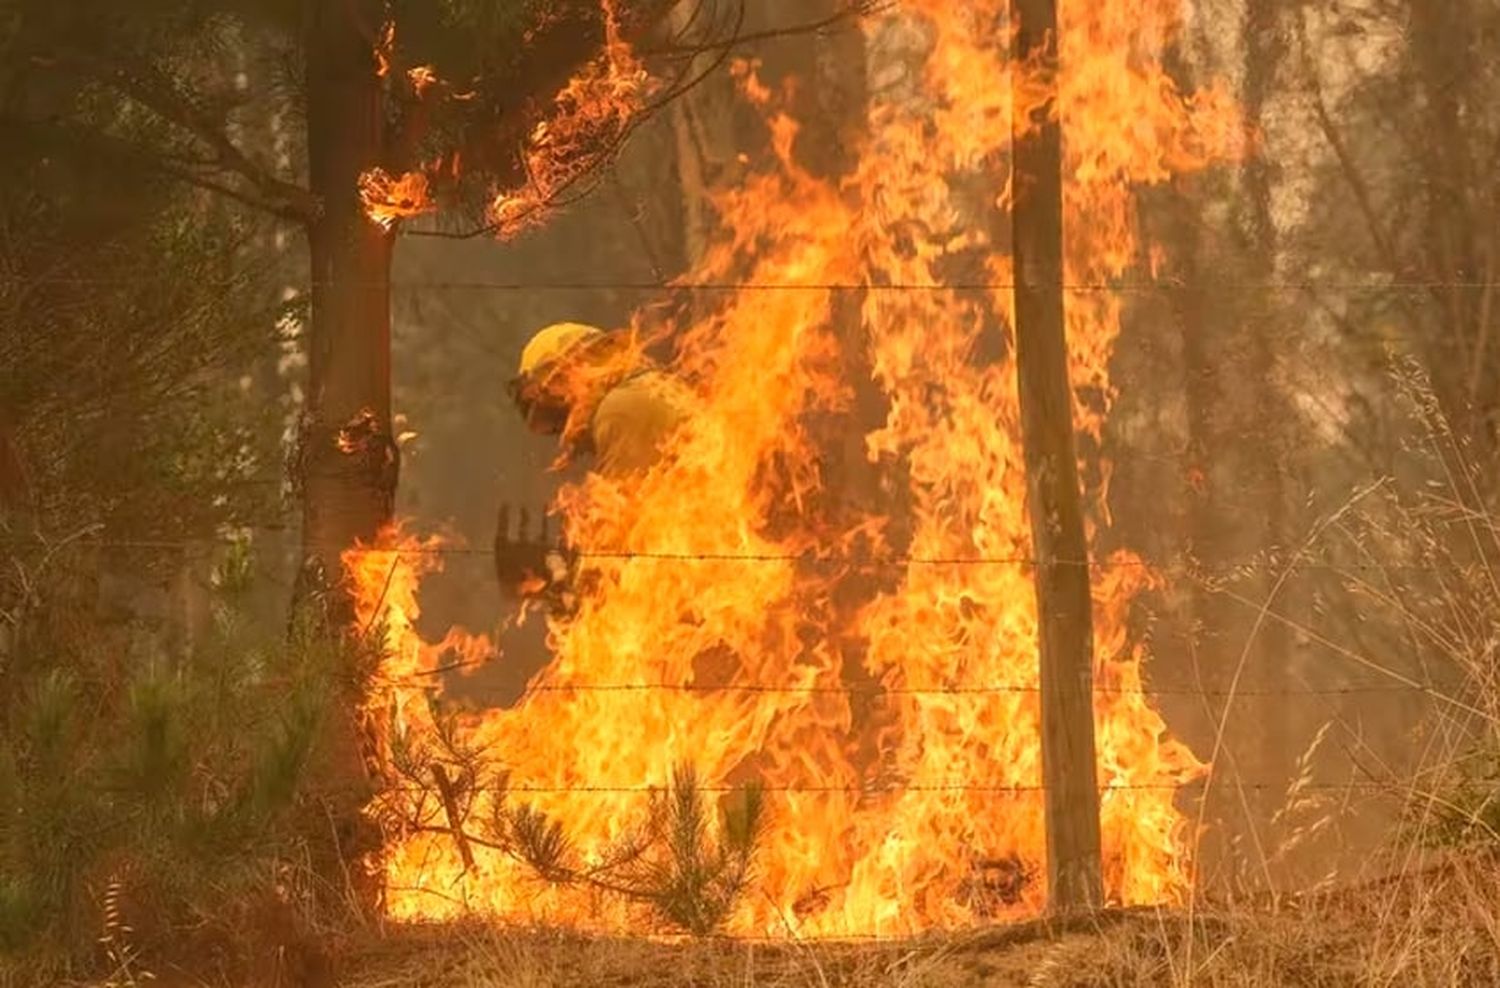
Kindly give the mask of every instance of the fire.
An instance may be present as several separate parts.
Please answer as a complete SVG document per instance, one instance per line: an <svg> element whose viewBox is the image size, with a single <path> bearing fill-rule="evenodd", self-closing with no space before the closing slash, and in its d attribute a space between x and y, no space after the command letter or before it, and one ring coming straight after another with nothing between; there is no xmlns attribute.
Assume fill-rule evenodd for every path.
<svg viewBox="0 0 1500 988"><path fill-rule="evenodd" d="M420 614L419 589L422 577L442 569L444 551L454 547L444 538L409 536L399 524L383 534L378 547L361 547L346 551L343 560L355 592L356 617L361 630L380 634L383 659L370 684L369 700L363 711L365 736L371 740L369 756L385 790L380 798L387 819L413 819L421 815L422 796L403 775L403 760L397 753L408 746L420 746L440 728L429 699L441 687L439 678L444 671L473 669L495 654L491 640L455 629L434 645L423 641L415 627ZM432 779L422 779L419 786L431 786Z"/></svg>
<svg viewBox="0 0 1500 988"><path fill-rule="evenodd" d="M376 167L360 175L359 192L366 213L370 219L389 230L398 220L421 215L434 211L436 207L429 195L427 174L419 171L406 172L395 179L383 169Z"/></svg>
<svg viewBox="0 0 1500 988"><path fill-rule="evenodd" d="M1035 609L1009 318L1007 219L1011 91L1002 0L905 0L864 24L872 49L914 59L905 81L874 93L859 161L837 184L808 173L791 154L798 127L746 66L741 84L770 117L774 159L716 200L723 235L688 280L782 286L738 292L698 323L676 327L674 369L702 404L656 470L621 482L594 476L563 491L558 504L574 544L601 551L576 613L550 624L553 659L514 708L459 715L451 730L505 764L512 794L561 822L582 862L597 862L642 819L651 786L667 786L674 765L689 760L711 791L758 779L767 787L770 811L752 894L743 897L728 926L737 933L895 934L1035 913L1045 898ZM1119 3L1064 6L1059 110L1066 138L1066 281L1103 286L1134 270L1138 251L1131 190L1238 154L1238 119L1220 91L1180 94L1163 71L1160 55L1179 27L1176 0ZM1094 581L1098 742L1107 895L1119 903L1168 902L1188 888L1187 827L1175 790L1205 771L1142 693L1142 653L1126 631L1131 599L1158 578L1123 552L1100 564ZM507 919L639 930L639 910L581 888L545 882L506 855L457 840L431 792L405 798L424 827L393 835L383 862L392 917L434 919L474 911ZM383 547L352 554L362 619L386 613L389 659L371 713L404 740L435 728L413 678L432 690L441 650L486 651L461 635L428 647L412 631L424 544L396 531ZM1102 430L1113 393L1107 370L1122 311L1117 294L1092 290L1067 295L1075 413L1096 528L1108 524ZM899 482L888 504L843 508L824 466L830 434L854 421L853 355L862 358L887 410L863 443L871 464ZM943 287L956 280L993 282L989 291ZM627 105L639 88L612 91Z"/></svg>
<svg viewBox="0 0 1500 988"><path fill-rule="evenodd" d="M490 229L507 238L544 221L549 210L581 179L593 173L616 153L643 110L647 109L653 81L623 33L614 0L601 0L605 38L599 55L582 66L555 97L549 114L533 127L520 154L525 180L519 187L495 191L486 208ZM437 208L429 192L430 177L441 181L444 172L458 177L459 153L455 151L431 164L426 171L411 171L394 178L383 168L373 167L360 176L359 189L365 213L387 230L401 219L433 212ZM374 50L377 76L389 76L395 48L395 23L387 21ZM432 66L420 65L407 69L406 77L419 100L442 82ZM444 91L444 98L459 101L472 99L475 93Z"/></svg>
<svg viewBox="0 0 1500 988"><path fill-rule="evenodd" d="M519 188L497 192L488 208L489 223L502 236L510 236L542 221L549 208L581 177L591 173L614 153L639 113L645 108L650 91L650 77L629 43L624 39L613 0L601 0L604 15L605 41L599 56L585 65L556 96L551 113L532 130L522 155L527 181Z"/></svg>
<svg viewBox="0 0 1500 988"><path fill-rule="evenodd" d="M372 52L375 62L377 77L384 78L389 74L395 47L396 26L394 21L388 19L382 26L379 38Z"/></svg>
<svg viewBox="0 0 1500 988"><path fill-rule="evenodd" d="M419 97L425 93L429 88L438 84L440 80L431 66L421 65L408 70L407 75L412 87Z"/></svg>

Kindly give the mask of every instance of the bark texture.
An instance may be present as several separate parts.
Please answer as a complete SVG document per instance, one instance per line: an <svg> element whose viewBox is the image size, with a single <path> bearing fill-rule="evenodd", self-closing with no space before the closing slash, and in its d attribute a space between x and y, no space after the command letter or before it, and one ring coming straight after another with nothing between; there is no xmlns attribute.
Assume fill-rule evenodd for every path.
<svg viewBox="0 0 1500 988"><path fill-rule="evenodd" d="M303 436L304 554L331 575L339 571L339 553L357 540L371 541L392 516L397 470L396 448L390 440L391 387L389 290L391 255L390 234L366 217L357 193L359 175L383 162L385 106L368 25L380 24L378 4L319 0L308 8L306 72L309 176L319 210L310 227L311 311L306 429Z"/></svg>

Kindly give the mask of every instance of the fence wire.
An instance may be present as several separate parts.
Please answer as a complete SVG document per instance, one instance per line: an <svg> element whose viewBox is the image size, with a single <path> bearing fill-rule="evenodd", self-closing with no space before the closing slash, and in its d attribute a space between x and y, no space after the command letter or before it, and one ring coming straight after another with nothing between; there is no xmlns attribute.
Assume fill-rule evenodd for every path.
<svg viewBox="0 0 1500 988"><path fill-rule="evenodd" d="M760 792L774 794L899 795L905 793L979 793L999 795L1039 794L1049 790L1046 785L990 785L969 783L937 784L893 784L879 786L769 785L756 787ZM509 795L646 795L661 794L669 790L669 785L613 785L580 784L550 786L528 785L483 785L467 787L469 792L503 793ZM1298 791L1386 794L1402 792L1402 786L1396 783L1346 781L1342 782L1304 780L1297 783ZM1178 782L1097 785L1096 789L1102 794L1113 792L1174 792L1192 788L1205 782L1207 773L1190 781ZM1233 787L1250 791L1261 790L1283 792L1289 787L1288 779L1274 782L1234 782ZM695 784L695 790L702 793L720 795L744 792L745 786ZM382 789L382 793L420 795L432 793L435 788L399 785Z"/></svg>
<svg viewBox="0 0 1500 988"><path fill-rule="evenodd" d="M616 281L569 280L565 279L529 281L472 280L420 281L343 279L339 280L297 280L297 284L314 287L341 286L385 287L394 292L448 291L549 292L624 291L722 293L757 292L979 292L1010 291L1020 287L1016 283L987 281L854 283L840 282L778 283L769 282L620 280ZM1484 280L1443 280L1331 281L1322 280L1244 281L1197 280L1190 285L1182 280L1162 279L1154 281L1116 282L1066 282L1055 287L1070 293L1132 293L1176 291L1189 287L1229 291L1381 293L1418 293L1453 289L1480 290L1500 288L1500 282ZM106 278L51 276L0 275L0 284L102 286L153 284L180 279L180 275L166 272L154 277ZM208 283L212 286L243 286L246 279L230 279Z"/></svg>
<svg viewBox="0 0 1500 988"><path fill-rule="evenodd" d="M617 683L542 684L521 690L521 696L555 693L687 693L807 696L824 695L848 696L908 696L913 697L1001 695L1010 694L1036 695L1041 693L1040 685L986 685L935 687L875 687L788 686L731 683L723 684L663 683ZM1302 696L1343 696L1373 694L1431 694L1441 696L1435 687L1416 687L1394 684L1359 684L1325 688L1212 689L1195 687L1168 687L1138 688L1094 685L1092 692L1102 695L1137 696L1188 696L1214 698L1245 697L1291 698ZM451 671L451 667L388 681L392 685L411 685Z"/></svg>
<svg viewBox="0 0 1500 988"><path fill-rule="evenodd" d="M1295 558L1282 561L1250 561L1209 570L1192 558L1154 561L1131 555L1100 559L1045 559L1028 555L996 556L962 556L878 555L757 552L695 552L592 548L567 551L569 555L585 561L641 561L727 563L784 563L871 568L910 566L940 567L1041 566L1074 567L1100 571L1146 569L1164 572L1189 571L1212 579L1257 572L1278 574L1286 571L1465 572L1467 568L1458 564L1377 562L1369 560L1346 560ZM189 539L82 538L50 541L30 537L0 536L0 546L10 551L24 547L44 549L54 546L98 549L180 551L243 545L246 540L229 536ZM298 542L300 550L356 551L368 555L388 555L396 562L402 557L493 558L496 549L461 545L354 546ZM284 532L280 528L258 530Z"/></svg>
<svg viewBox="0 0 1500 988"><path fill-rule="evenodd" d="M1458 572L1464 568L1456 565L1414 564L1299 559L1238 564L1216 573L1205 572L1196 560L1153 562L1135 557L1082 560L1043 560L1030 556L978 557L871 556L764 553L703 553L606 550L584 550L574 553L580 560L742 563L787 563L875 568L885 566L1077 566L1099 571L1145 568L1160 572L1186 571L1204 581L1253 572L1283 573L1302 570L1397 572ZM515 692L515 702L530 696L549 694L618 694L622 693L731 694L788 696L907 697L1038 695L1041 686L1024 683L958 683L939 685L787 685L770 683L624 682L616 683L538 683ZM1405 695L1428 698L1460 710L1486 715L1464 699L1452 695L1439 685L1388 672L1393 682L1363 682L1324 687L1300 686L1217 688L1196 685L1127 686L1095 683L1091 689L1096 696L1195 697L1204 699L1330 697L1365 695ZM18 547L182 551L242 544L244 540L230 537L186 540L82 537L47 541L33 537L0 537L0 547L13 550ZM479 669L501 658L498 652L475 659L465 659L402 675L375 678L377 686L419 688L436 684L442 676ZM402 557L490 558L495 550L456 545L416 545L396 547L360 547L367 554L389 556L392 574Z"/></svg>

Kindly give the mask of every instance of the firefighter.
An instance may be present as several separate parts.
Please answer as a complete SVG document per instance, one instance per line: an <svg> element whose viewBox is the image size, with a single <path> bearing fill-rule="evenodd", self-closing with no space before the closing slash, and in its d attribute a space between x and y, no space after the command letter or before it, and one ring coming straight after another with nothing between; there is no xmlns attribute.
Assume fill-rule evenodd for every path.
<svg viewBox="0 0 1500 988"><path fill-rule="evenodd" d="M647 470L658 461L672 435L688 415L689 395L682 383L653 365L627 333L610 333L582 323L564 322L543 327L524 347L516 377L510 382L510 395L531 430L559 437L569 460L591 460L590 470L609 478L619 478ZM513 540L504 508L495 546L497 573L503 586L525 596L557 597L569 585L572 565L565 552L546 545L545 528L539 540L523 529Z"/></svg>
<svg viewBox="0 0 1500 988"><path fill-rule="evenodd" d="M593 453L595 471L612 478L647 469L656 462L665 443L687 415L687 393L677 381L654 366L625 334L612 334L585 324L565 322L551 325L538 332L523 349L517 376L511 383L511 395L532 430L561 437L571 455Z"/></svg>

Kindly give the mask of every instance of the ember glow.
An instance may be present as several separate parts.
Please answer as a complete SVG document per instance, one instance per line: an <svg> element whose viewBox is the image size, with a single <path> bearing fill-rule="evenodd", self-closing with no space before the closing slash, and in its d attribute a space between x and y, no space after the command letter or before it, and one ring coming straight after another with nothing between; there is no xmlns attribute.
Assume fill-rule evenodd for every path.
<svg viewBox="0 0 1500 988"><path fill-rule="evenodd" d="M367 217L388 230L400 219L413 217L432 212L436 207L428 192L429 180L425 173L418 171L404 173L398 177L393 177L382 168L374 168L361 175L359 182L359 192Z"/></svg>
<svg viewBox="0 0 1500 988"><path fill-rule="evenodd" d="M735 293L703 321L674 328L674 370L697 391L702 405L659 468L624 482L594 477L561 493L558 505L573 544L614 554L588 561L598 575L571 618L551 623L553 659L514 708L462 715L453 729L507 767L512 794L561 822L583 862L598 860L643 818L650 788L667 786L674 766L688 761L711 790L759 779L767 788L770 814L753 884L728 926L743 934L888 935L1034 914L1045 901L1035 606L1009 317L1008 197L1011 73L1002 0L905 0L864 23L870 51L910 60L910 72L871 94L867 136L851 171L836 185L808 173L791 155L798 126L746 65L740 80L769 116L775 153L753 177L716 198L722 236L687 280L785 287ZM1138 272L1133 190L1238 154L1239 120L1220 92L1181 95L1162 71L1161 54L1179 26L1177 0L1134 0L1120 4L1064 4L1061 89L1066 161L1066 281L1097 286ZM1190 883L1188 827L1174 790L1205 770L1141 694L1143 656L1126 634L1131 599L1155 577L1123 554L1098 567L1094 580L1099 771L1107 895L1128 904L1173 901ZM540 878L503 854L454 841L435 794L408 797L424 827L392 835L383 860L389 914L405 920L474 913L510 920L642 932L641 908ZM352 554L362 619L387 615L388 660L370 709L374 726L406 746L434 728L428 673L452 655L482 656L488 645L459 635L430 646L412 632L419 578L436 558L398 530L384 548ZM1117 294L1094 290L1067 295L1076 420L1096 528L1107 523L1108 464L1099 445L1112 393L1107 370L1122 311ZM881 393L887 410L862 443L871 462L900 483L880 506L848 509L826 475L827 448L850 423L856 382ZM942 287L959 279L993 283L990 291ZM672 683L693 689L605 689Z"/></svg>
<svg viewBox="0 0 1500 988"><path fill-rule="evenodd" d="M389 75L395 44L395 38L396 30L394 21L387 20L382 27L379 39L373 50L377 76L384 78Z"/></svg>
<svg viewBox="0 0 1500 988"><path fill-rule="evenodd" d="M438 77L431 66L422 65L411 68L407 72L408 79L416 93L420 96L439 82Z"/></svg>

